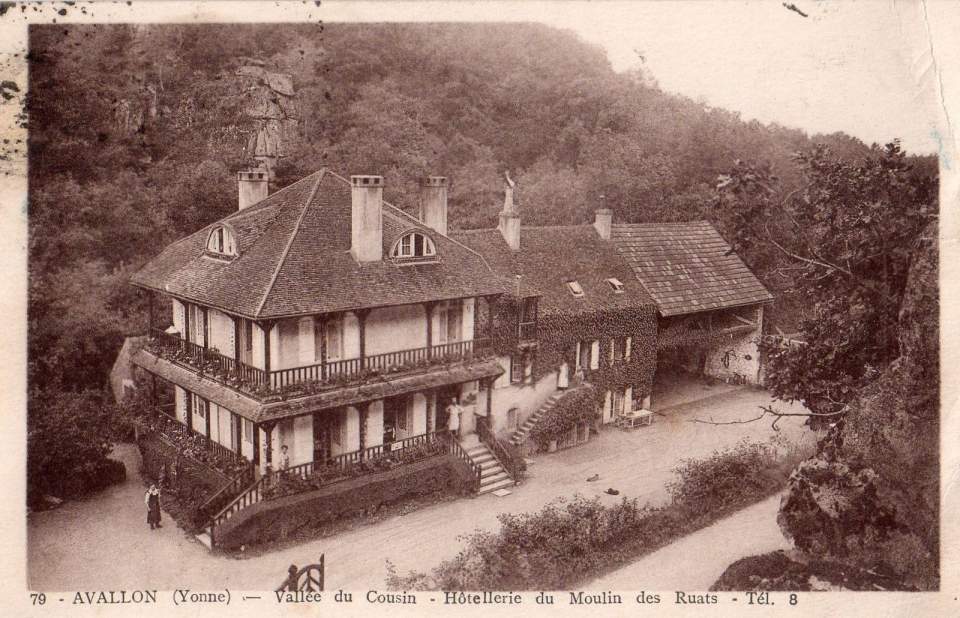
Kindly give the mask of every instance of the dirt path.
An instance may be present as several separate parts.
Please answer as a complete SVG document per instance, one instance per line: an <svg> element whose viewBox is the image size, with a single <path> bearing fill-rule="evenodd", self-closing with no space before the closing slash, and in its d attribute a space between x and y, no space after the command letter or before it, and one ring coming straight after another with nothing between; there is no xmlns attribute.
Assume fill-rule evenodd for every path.
<svg viewBox="0 0 960 618"><path fill-rule="evenodd" d="M383 588L388 558L403 572L413 569L423 571L456 554L461 546L460 536L478 528L494 529L500 512L533 512L556 497L580 494L613 503L624 496L656 504L667 498L665 483L673 478L672 470L683 457L701 457L743 439L766 440L772 432L769 423L717 426L690 422L693 418L736 419L754 415L758 405L771 401L767 392L744 388L671 409L651 426L628 432L609 428L583 446L536 458L529 480L504 499L489 495L438 504L329 537L250 559L236 559L211 554L167 519L163 529L151 532L145 521L142 484L138 476L138 452L128 444L117 449L117 454L127 465L128 481L85 500L66 504L57 510L32 514L28 523L28 579L33 589L60 590L144 587L167 589L189 586L195 589L269 589L278 584L291 563L302 565L326 554L328 588L362 589ZM814 440L812 435L800 428L801 418L795 423L781 422L781 433L792 439ZM616 498L602 493L609 486L621 491ZM585 480L597 472L601 479L595 483Z"/></svg>
<svg viewBox="0 0 960 618"><path fill-rule="evenodd" d="M596 590L659 590L706 591L732 562L744 557L793 547L782 534L775 520L781 499L777 495L740 511L644 557L629 565L590 583L586 588Z"/></svg>

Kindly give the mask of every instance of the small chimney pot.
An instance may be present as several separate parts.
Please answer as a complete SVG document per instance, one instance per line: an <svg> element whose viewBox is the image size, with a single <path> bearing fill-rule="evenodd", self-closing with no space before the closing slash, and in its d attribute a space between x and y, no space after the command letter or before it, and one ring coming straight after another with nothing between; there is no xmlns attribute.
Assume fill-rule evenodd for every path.
<svg viewBox="0 0 960 618"><path fill-rule="evenodd" d="M595 220L593 225L601 239L610 241L612 233L612 226L613 214L612 210L605 208L601 208L595 211Z"/></svg>
<svg viewBox="0 0 960 618"><path fill-rule="evenodd" d="M441 176L429 176L421 179L419 218L421 222L443 235L447 234L448 183L448 178Z"/></svg>
<svg viewBox="0 0 960 618"><path fill-rule="evenodd" d="M351 253L356 261L361 263L382 261L383 253L382 197L384 182L383 176L375 175L354 175L350 176L352 205L351 214Z"/></svg>
<svg viewBox="0 0 960 618"><path fill-rule="evenodd" d="M238 209L243 210L263 200L268 196L269 188L269 179L268 174L265 170L257 169L238 172L237 176L238 182Z"/></svg>

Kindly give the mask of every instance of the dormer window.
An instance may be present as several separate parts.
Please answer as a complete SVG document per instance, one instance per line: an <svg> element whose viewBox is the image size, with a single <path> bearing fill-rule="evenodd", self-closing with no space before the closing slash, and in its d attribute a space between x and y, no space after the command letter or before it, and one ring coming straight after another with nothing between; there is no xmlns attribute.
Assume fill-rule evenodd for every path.
<svg viewBox="0 0 960 618"><path fill-rule="evenodd" d="M609 278L605 280L611 287L615 293L624 293L624 285L619 279L615 278Z"/></svg>
<svg viewBox="0 0 960 618"><path fill-rule="evenodd" d="M234 257L237 255L236 242L233 230L225 226L218 226L211 231L206 248L207 252L217 257Z"/></svg>
<svg viewBox="0 0 960 618"><path fill-rule="evenodd" d="M392 257L401 258L431 257L436 255L436 251L434 243L427 235L417 232L413 232L403 235L397 243L396 243L392 252Z"/></svg>
<svg viewBox="0 0 960 618"><path fill-rule="evenodd" d="M584 291L582 287L577 280L571 280L566 283L569 290L574 296L579 298L584 296Z"/></svg>

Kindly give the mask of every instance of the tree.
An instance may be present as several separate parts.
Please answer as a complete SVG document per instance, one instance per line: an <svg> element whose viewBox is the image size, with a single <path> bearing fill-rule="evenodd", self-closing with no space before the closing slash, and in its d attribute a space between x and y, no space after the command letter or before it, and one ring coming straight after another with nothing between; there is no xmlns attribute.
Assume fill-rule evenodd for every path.
<svg viewBox="0 0 960 618"><path fill-rule="evenodd" d="M115 436L116 412L108 394L104 391L89 389L77 393L51 390L31 393L28 399L27 466L28 504L38 504L42 495L51 495L61 498L71 498L112 483L124 477L122 464L108 459Z"/></svg>
<svg viewBox="0 0 960 618"><path fill-rule="evenodd" d="M816 416L839 417L863 386L876 379L883 368L899 355L897 322L912 257L926 225L937 216L936 178L916 173L896 141L881 149L875 147L864 161L852 163L836 159L825 146L796 157L805 177L802 185L781 198L777 180L768 166L757 166L738 161L731 172L720 179L716 214L732 233L734 250L753 255L765 250L767 259L778 262L777 270L790 276L793 290L811 305L813 317L801 323L801 334L807 345L769 349L768 384L778 399L802 401Z"/></svg>

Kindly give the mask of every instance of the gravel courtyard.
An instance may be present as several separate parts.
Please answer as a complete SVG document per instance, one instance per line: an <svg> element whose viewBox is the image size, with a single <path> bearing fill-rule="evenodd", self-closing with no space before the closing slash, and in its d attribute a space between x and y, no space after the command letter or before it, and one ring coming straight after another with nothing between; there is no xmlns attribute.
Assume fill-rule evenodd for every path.
<svg viewBox="0 0 960 618"><path fill-rule="evenodd" d="M770 395L762 390L721 386L711 388L692 384L686 397L699 400L677 404L676 398L661 398L658 418L652 426L629 431L608 428L584 446L535 458L527 481L508 497L483 496L444 503L251 559L239 559L211 554L166 518L164 528L152 532L146 523L142 484L138 474L138 454L132 444L118 447L115 454L127 465L128 481L82 501L67 503L55 510L31 514L28 523L28 582L31 589L54 591L59 590L123 588L271 589L283 579L287 566L315 561L322 552L326 555L328 589L383 589L386 574L385 561L390 559L402 573L410 569L425 570L456 554L461 545L458 537L477 528L494 529L499 513L535 511L554 498L579 494L612 502L624 496L655 504L667 499L665 484L673 478L672 469L684 458L703 456L745 438L755 441L767 440L774 432L768 419L747 424L715 425L692 422L694 418L722 422L756 417L758 405L770 403ZM813 443L815 436L803 428L801 416L782 419L779 432L789 440ZM602 493L610 486L621 492L616 498ZM585 481L594 474L601 476L595 483Z"/></svg>

